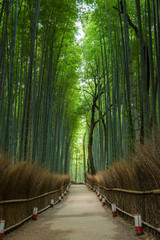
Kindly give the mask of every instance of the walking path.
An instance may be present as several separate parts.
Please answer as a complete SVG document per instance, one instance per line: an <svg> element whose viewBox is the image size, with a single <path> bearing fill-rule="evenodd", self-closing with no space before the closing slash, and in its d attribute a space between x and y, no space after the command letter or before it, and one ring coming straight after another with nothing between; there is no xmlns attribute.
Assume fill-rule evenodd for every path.
<svg viewBox="0 0 160 240"><path fill-rule="evenodd" d="M59 204L51 208L39 215L37 221L30 221L22 226L22 227L6 236L4 239L15 240L41 240L39 239L48 240L112 240L134 240L141 239L135 235L134 228L131 228L122 221L119 217L113 218L110 210L103 207L98 199L95 194L89 190L86 186L82 185L72 185L70 189L69 195Z"/></svg>

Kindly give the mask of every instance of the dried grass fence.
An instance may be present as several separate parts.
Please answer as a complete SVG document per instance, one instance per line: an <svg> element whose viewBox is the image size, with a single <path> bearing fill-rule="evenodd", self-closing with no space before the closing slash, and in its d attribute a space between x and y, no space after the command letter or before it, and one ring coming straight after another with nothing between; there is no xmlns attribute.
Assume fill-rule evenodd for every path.
<svg viewBox="0 0 160 240"><path fill-rule="evenodd" d="M149 140L145 145L136 145L136 154L130 158L129 162L122 160L113 164L113 166L109 167L108 170L103 171L94 176L87 174L87 179L90 184L95 188L95 187L107 198L109 202L114 203L120 209L119 214L126 218L130 221L134 221L129 217L136 214L137 212L141 214L144 225L145 229L150 232L158 239L160 239L160 149L159 145L160 141L160 135L157 131L157 137L153 141ZM128 213L128 215L124 213Z"/></svg>
<svg viewBox="0 0 160 240"><path fill-rule="evenodd" d="M62 176L50 173L46 170L41 167L39 167L35 164L31 165L25 162L20 162L13 166L6 156L2 156L4 157L0 157L0 212L0 219L4 219L6 221L5 228L5 232L14 226L32 217L34 207L37 207L40 212L49 207L51 199L54 199L55 203L57 201L59 196L61 196L68 184L70 180L70 175L64 175Z"/></svg>

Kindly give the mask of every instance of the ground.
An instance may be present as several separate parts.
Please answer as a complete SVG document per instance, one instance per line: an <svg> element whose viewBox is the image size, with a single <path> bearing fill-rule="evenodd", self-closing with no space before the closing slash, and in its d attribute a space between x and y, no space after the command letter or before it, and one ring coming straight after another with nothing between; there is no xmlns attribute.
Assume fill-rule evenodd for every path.
<svg viewBox="0 0 160 240"><path fill-rule="evenodd" d="M140 239L147 240L153 239L145 235L136 237L134 227L127 224L119 217L113 218L112 214L110 209L102 206L95 193L91 192L86 186L82 185L71 185L70 192L61 203L58 204L39 215L36 221L31 220L15 231L5 236L4 239L9 240L37 240L41 239L46 240L99 240L136 240Z"/></svg>

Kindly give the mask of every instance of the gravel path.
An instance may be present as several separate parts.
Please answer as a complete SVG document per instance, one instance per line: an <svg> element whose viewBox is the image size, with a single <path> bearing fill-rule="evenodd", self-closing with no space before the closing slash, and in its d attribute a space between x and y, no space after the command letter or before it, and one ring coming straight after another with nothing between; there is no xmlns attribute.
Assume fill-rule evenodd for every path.
<svg viewBox="0 0 160 240"><path fill-rule="evenodd" d="M11 240L54 240L110 240L128 240L147 239L143 237L139 238L135 234L134 228L132 228L123 222L120 217L113 218L109 209L102 207L100 202L94 193L89 190L86 186L82 185L71 185L70 192L66 198L62 202L51 208L39 215L37 221L32 220L23 225L22 227L4 237L4 239Z"/></svg>

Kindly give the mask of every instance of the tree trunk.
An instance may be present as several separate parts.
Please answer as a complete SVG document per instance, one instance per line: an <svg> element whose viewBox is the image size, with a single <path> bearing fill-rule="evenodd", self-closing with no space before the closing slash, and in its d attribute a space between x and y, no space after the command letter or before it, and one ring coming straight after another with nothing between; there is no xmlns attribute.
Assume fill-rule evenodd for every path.
<svg viewBox="0 0 160 240"><path fill-rule="evenodd" d="M84 180L86 183L86 164L85 151L85 140L86 132L83 137L83 153L84 167Z"/></svg>
<svg viewBox="0 0 160 240"><path fill-rule="evenodd" d="M143 94L142 99L143 97L143 117L144 133L144 137L148 136L149 132L149 114L148 105L149 107L148 99L148 95L149 83L148 78L149 80L148 71L146 75L146 69L149 70L148 63L148 48L145 43L143 37L141 19L141 14L140 1L138 0L136 0L137 15L138 19L139 33L140 54L141 54L141 90ZM147 63L146 61L147 58ZM146 80L147 78L147 82Z"/></svg>
<svg viewBox="0 0 160 240"><path fill-rule="evenodd" d="M93 159L92 147L93 141L93 132L95 125L94 117L96 102L96 97L94 97L93 100L92 111L91 122L89 131L89 135L88 148L88 156L90 163L91 174L94 175L96 173Z"/></svg>
<svg viewBox="0 0 160 240"><path fill-rule="evenodd" d="M2 88L4 75L5 63L6 47L7 44L8 30L7 31L8 27L9 17L11 6L11 1L7 0L9 1L6 1L6 10L7 8L6 21L5 25L4 38L2 40L2 44L0 56L0 67L1 71L0 78L0 97L1 95Z"/></svg>
<svg viewBox="0 0 160 240"><path fill-rule="evenodd" d="M93 138L93 134L94 124L92 124L92 126L90 128L89 135L88 150L88 156L90 163L91 174L94 175L96 173L95 170L93 159L92 148Z"/></svg>

